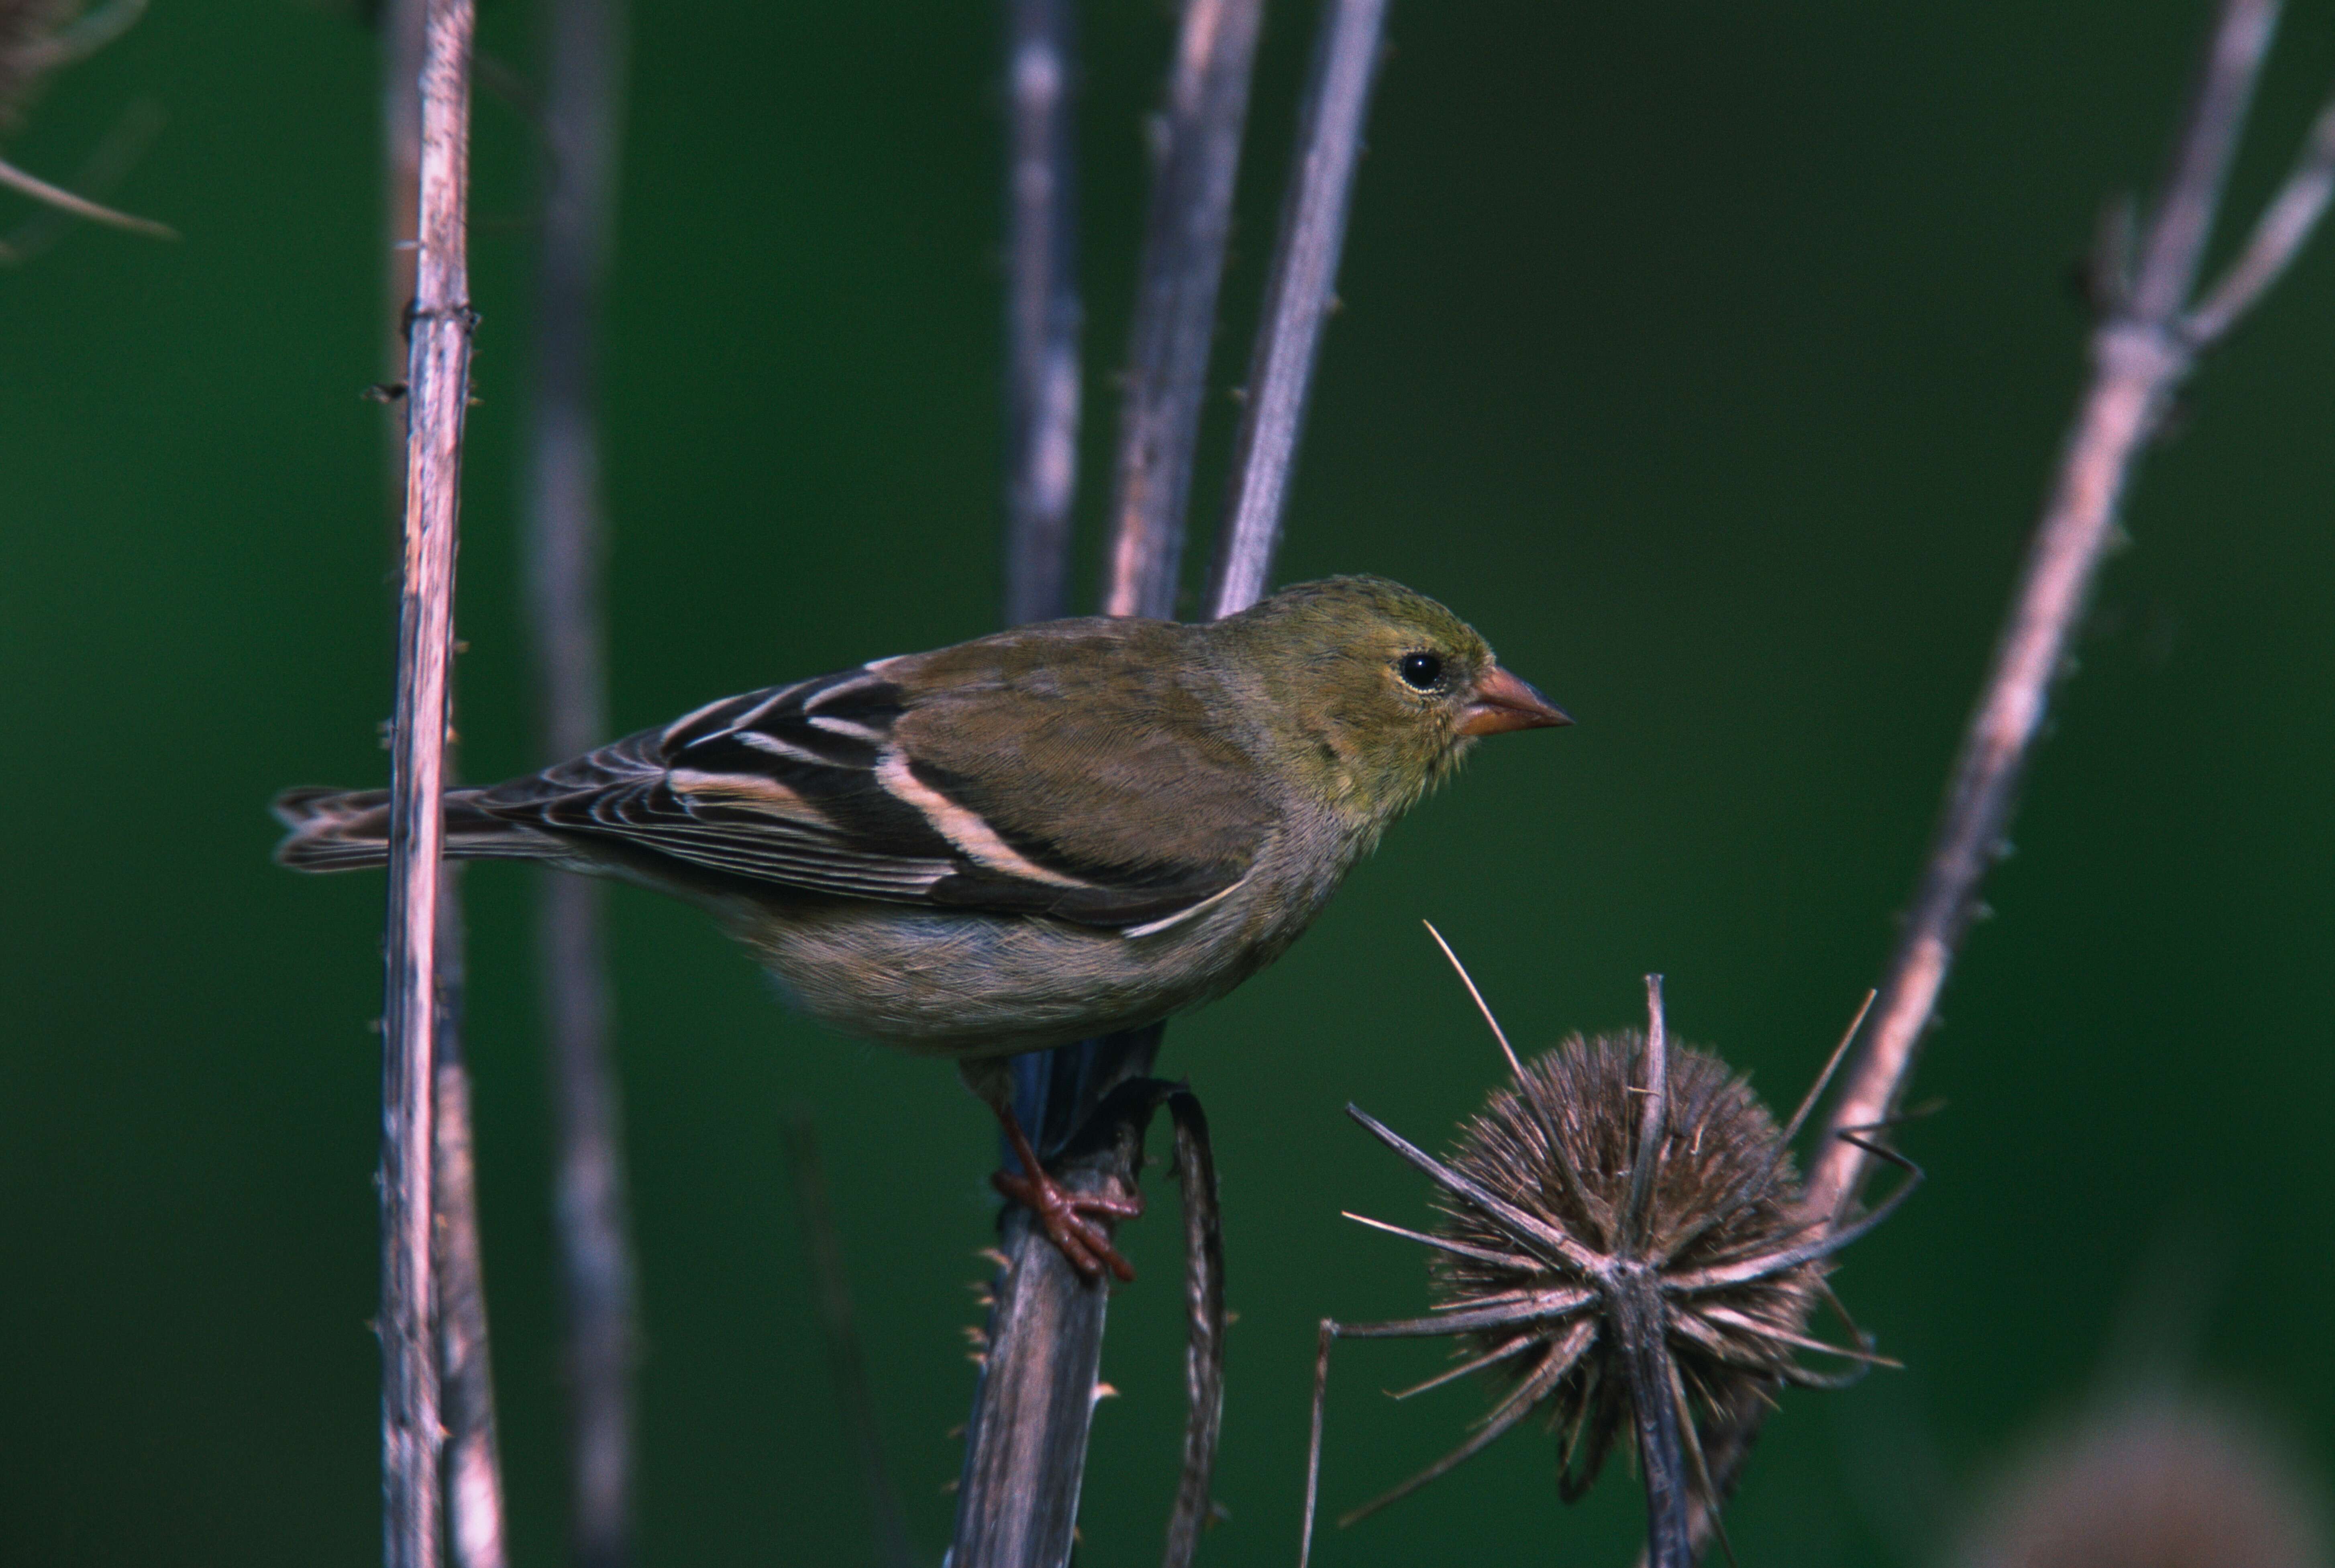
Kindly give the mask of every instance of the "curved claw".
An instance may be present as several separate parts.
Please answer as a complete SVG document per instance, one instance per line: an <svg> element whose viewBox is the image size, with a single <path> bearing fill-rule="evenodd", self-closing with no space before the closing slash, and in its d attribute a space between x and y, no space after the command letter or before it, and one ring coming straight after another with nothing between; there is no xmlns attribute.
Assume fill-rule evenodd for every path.
<svg viewBox="0 0 2335 1568"><path fill-rule="evenodd" d="M1082 1216L1092 1215L1125 1220L1141 1215L1145 1206L1139 1194L1125 1198L1107 1193L1075 1193L1042 1170L1035 1176L1000 1170L992 1175L992 1183L1000 1193L1035 1214L1051 1241L1074 1270L1089 1281L1099 1279L1106 1269L1124 1283L1135 1278L1133 1266L1115 1250L1106 1231Z"/></svg>

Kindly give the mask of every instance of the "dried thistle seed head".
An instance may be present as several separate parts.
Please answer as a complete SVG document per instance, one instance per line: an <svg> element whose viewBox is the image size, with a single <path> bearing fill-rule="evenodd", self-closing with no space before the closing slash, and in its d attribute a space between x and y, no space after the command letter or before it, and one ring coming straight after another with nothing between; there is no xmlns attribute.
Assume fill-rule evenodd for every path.
<svg viewBox="0 0 2335 1568"><path fill-rule="evenodd" d="M2324 1568L2330 1559L2320 1500L2280 1447L2242 1418L2195 1404L2162 1404L2130 1408L2043 1447L2025 1461L2010 1479L1979 1533L1957 1557L1968 1568Z"/></svg>
<svg viewBox="0 0 2335 1568"><path fill-rule="evenodd" d="M1687 1276L1788 1248L1804 1235L1796 1169L1778 1124L1743 1079L1706 1050L1671 1046L1667 1106L1638 1224L1623 1228L1645 1117L1647 1034L1631 1030L1584 1039L1577 1035L1526 1063L1514 1086L1495 1090L1448 1157L1449 1165L1517 1208L1576 1240L1587 1253L1637 1263L1659 1278ZM1669 1349L1695 1415L1756 1382L1791 1378L1826 1263L1816 1259L1669 1302ZM1511 1234L1468 1200L1439 1188L1439 1234L1471 1249L1431 1255L1434 1306L1441 1312L1462 1311L1596 1281L1575 1263L1520 1250ZM1629 1384L1619 1335L1603 1334L1586 1349L1542 1400L1551 1428L1565 1432L1567 1495L1584 1490L1628 1418ZM1534 1329L1539 1344L1511 1352L1487 1368L1509 1386L1529 1379L1565 1347L1566 1323ZM1468 1351L1479 1359L1513 1343L1518 1330L1495 1326L1467 1335Z"/></svg>
<svg viewBox="0 0 2335 1568"><path fill-rule="evenodd" d="M1527 1065L1518 1060L1475 985L1445 944L1511 1067L1512 1085L1494 1091L1446 1163L1350 1104L1351 1117L1434 1183L1444 1225L1431 1234L1352 1215L1349 1218L1432 1248L1436 1311L1413 1320L1321 1325L1304 1520L1310 1556L1331 1344L1338 1338L1457 1337L1461 1364L1397 1399L1487 1370L1507 1386L1470 1437L1432 1466L1339 1521L1349 1524L1448 1472L1538 1410L1565 1435L1559 1488L1569 1500L1585 1489L1625 1429L1638 1451L1648 1499L1650 1562L1669 1566L1693 1561L1697 1515L1715 1528L1719 1502L1702 1439L1784 1384L1836 1388L1879 1360L1823 1280L1833 1254L1887 1220L1920 1181L1917 1168L1855 1128L1836 1132L1906 1173L1906 1180L1869 1213L1846 1224L1805 1214L1788 1148L1862 1025L1862 1009L1790 1121L1779 1129L1743 1081L1710 1053L1669 1045L1659 976L1648 976L1648 1029L1585 1040L1577 1036ZM1803 1331L1818 1300L1840 1317L1855 1343L1828 1344ZM1846 1374L1827 1376L1800 1363L1803 1350L1856 1362Z"/></svg>

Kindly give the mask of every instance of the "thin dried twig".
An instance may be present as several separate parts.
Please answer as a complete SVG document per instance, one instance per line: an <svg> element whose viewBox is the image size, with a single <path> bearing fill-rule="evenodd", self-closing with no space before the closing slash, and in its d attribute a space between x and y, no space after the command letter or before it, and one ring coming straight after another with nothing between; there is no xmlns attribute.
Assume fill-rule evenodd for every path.
<svg viewBox="0 0 2335 1568"><path fill-rule="evenodd" d="M2243 250L2185 319L2185 334L2201 347L2221 338L2290 266L2323 216L2335 191L2335 101L2330 101L2320 111L2286 181L2260 218Z"/></svg>
<svg viewBox="0 0 2335 1568"><path fill-rule="evenodd" d="M2018 787L2101 560L2117 536L2117 508L2135 464L2199 356L2229 331L2291 261L2325 209L2335 178L2335 103L2320 115L2303 154L2234 263L2193 310L2200 264L2280 11L2279 0L2224 0L2159 200L2131 269L2109 256L2103 315L2091 337L2092 379L2084 394L1949 785L1936 830L1865 1040L1836 1103L1807 1188L1808 1210L1837 1230L1850 1222L1874 1159L1871 1144L1845 1135L1885 1125L1900 1102L1956 952L1976 910L1978 885L2001 851ZM1711 1470L1725 1495L1766 1412L1756 1400L1738 1408L1710 1447ZM1708 1539L1708 1513L1698 1516L1698 1540Z"/></svg>
<svg viewBox="0 0 2335 1568"><path fill-rule="evenodd" d="M119 211L43 180L5 160L0 160L0 186L41 202L59 211L93 222L152 237L175 240L179 237L177 231L167 225Z"/></svg>
<svg viewBox="0 0 2335 1568"><path fill-rule="evenodd" d="M783 1138L826 1341L829 1367L867 1492L877 1560L883 1568L911 1568L918 1561L909 1540L898 1494L886 1465L840 1247L814 1128L807 1113L790 1118Z"/></svg>
<svg viewBox="0 0 2335 1568"><path fill-rule="evenodd" d="M1104 1286L1082 1280L1019 1208L1008 1212L1004 1242L1008 1261L998 1275L948 1563L954 1568L1064 1564L1071 1554L1091 1412L1102 1391L1097 1379L1107 1297ZM1205 1115L1187 1089L1158 1079L1134 1077L1111 1089L1047 1167L1071 1191L1129 1190L1153 1111L1165 1105L1174 1119L1186 1221L1188 1408L1183 1465L1162 1561L1169 1568L1188 1565L1210 1511L1210 1484L1222 1407L1223 1278L1219 1210ZM1156 1047L1159 1029L1140 1031Z"/></svg>
<svg viewBox="0 0 2335 1568"><path fill-rule="evenodd" d="M507 1560L503 1490L477 1202L470 1079L462 1050L466 972L460 864L441 865L439 894L437 1120L432 1141L437 1249L438 1352L444 1408L443 1465L447 1546L457 1568L501 1568ZM393 246L413 235L419 190L420 80L423 15L420 0L408 0L385 14L389 36L384 53L384 125L392 130L387 163L391 237ZM399 329L392 356L402 368L410 352L402 327L413 278L411 244L389 252L406 291L392 301ZM443 781L454 783L459 770L451 733L455 702L450 688ZM402 511L402 474L394 481Z"/></svg>
<svg viewBox="0 0 2335 1568"><path fill-rule="evenodd" d="M1077 72L1072 8L1065 0L1008 0L1005 15L1012 121L1008 157L1008 421L1004 609L1007 624L1059 615L1065 605L1079 391L1077 299L1073 261L1074 148L1066 99ZM1009 1205L1001 1218L1001 1265L993 1294L948 1556L960 1568L1061 1563L1071 1550L1102 1341L1106 1288L1079 1279L1023 1208ZM1017 1114L1043 1157L1059 1151L1072 1130L1071 1115L1091 1109L1114 1082L1148 1072L1157 1031L1134 1042L1090 1041L1015 1061ZM1095 1168L1057 1172L1074 1189L1114 1181L1106 1148Z"/></svg>
<svg viewBox="0 0 2335 1568"><path fill-rule="evenodd" d="M91 54L127 31L143 13L147 0L118 0L97 11L73 16L74 7L14 7L0 53L0 129L13 128L24 100L48 73ZM0 159L0 189L11 189L62 214L159 238L178 239L177 231L163 224L127 214L43 179ZM20 261L22 251L0 246L0 260Z"/></svg>
<svg viewBox="0 0 2335 1568"><path fill-rule="evenodd" d="M133 102L86 157L74 173L74 184L84 191L102 195L130 172L155 140L168 118L160 104L149 99ZM0 265L19 266L30 262L60 241L73 227L73 218L53 208L45 208L9 230L0 240Z"/></svg>
<svg viewBox="0 0 2335 1568"><path fill-rule="evenodd" d="M1325 0L1265 291L1265 303L1252 353L1245 411L1235 442L1230 488L1206 607L1208 619L1231 615L1255 602L1265 592L1304 420L1323 326L1335 306L1335 285L1371 87L1380 54L1387 0Z"/></svg>
<svg viewBox="0 0 2335 1568"><path fill-rule="evenodd" d="M439 1348L445 1407L445 1495L449 1552L455 1568L503 1568L507 1561L502 1485L472 1144L470 1081L461 1047L465 973L460 865L446 866L441 886L439 976L441 1005L434 1144L439 1285Z"/></svg>
<svg viewBox="0 0 2335 1568"><path fill-rule="evenodd" d="M1257 0L1187 0L1161 131L1120 433L1117 521L1102 596L1107 614L1167 616L1174 612L1202 397L1260 10ZM1107 1292L1077 1277L1020 1209L1005 1215L1004 1252L961 1492L953 1563L1056 1563L1067 1556L1083 1467ZM1331 0L1325 8L1256 357L1271 395L1247 417L1235 467L1241 581L1261 585L1268 575L1319 332L1333 276L1385 0ZM1076 301L1047 291L1048 264L1058 261L1034 213L1017 218L1009 321L1013 335L1013 465L1009 481L1009 619L1058 613L1067 527L1044 534L1029 524L1028 498L1056 493L1068 515L1071 427L1042 423L1064 389L1051 382L1076 322ZM1017 1112L1049 1157L1076 1135L1089 1153L1061 1166L1067 1186L1132 1186L1140 1136L1135 1100L1122 1099L1116 1121L1105 1102L1149 1073L1162 1031L1156 1025L1017 1061ZM1206 1518L1221 1405L1222 1260L1216 1252L1213 1166L1186 1146L1206 1133L1197 1100L1172 1096L1186 1178L1189 1410L1183 1479L1171 1521L1167 1561L1188 1562ZM1024 62L1042 60L1028 85L1058 93L1071 74L1067 10L1053 0L1015 0L1012 18L1017 121L1014 202L1049 196L1064 223L1070 187L1068 137L1044 142L1024 92ZM1028 178L1022 159L1051 157L1051 178ZM1214 614L1239 608L1221 586L1210 596ZM1059 471L1046 469L1050 439L1065 456Z"/></svg>
<svg viewBox="0 0 2335 1568"><path fill-rule="evenodd" d="M2118 505L2135 463L2200 353L2237 319L2233 310L2203 325L2185 315L2228 168L2278 15L2278 0L2225 0L2167 182L2130 278L2117 291L2092 337L2093 379L2083 398L1959 757L1901 939L1885 972L1865 1043L1852 1065L1831 1118L1831 1132L1884 1122L1899 1101L1956 950L1975 909L1977 886L2000 852L2018 786L2100 561L2116 537ZM1851 1142L1828 1136L1808 1186L1812 1208L1842 1216L1872 1162ZM2304 188L2324 178L2324 160L2308 159L2295 178ZM2260 296L2267 277L2248 285L2243 304ZM2279 247L2289 260L2301 242L2299 234ZM2254 266L2251 249L2239 266Z"/></svg>
<svg viewBox="0 0 2335 1568"><path fill-rule="evenodd" d="M1044 1568L1068 1562L1097 1388L1109 1290L1073 1270L1027 1210L1013 1205L1003 1215L1000 1266L986 1334L988 1347L969 1425L949 1562L953 1568ZM1071 1192L1131 1191L1152 1100L1109 1099L1113 1089L1139 1088L1157 1052L1162 1027L1156 1025L1017 1060L1017 1108L1050 1171Z"/></svg>
<svg viewBox="0 0 2335 1568"><path fill-rule="evenodd" d="M1003 618L1007 626L1058 618L1066 613L1071 510L1075 490L1081 387L1080 350L1081 313L1077 281L1074 118L1075 17L1071 0L1008 0L1006 70L1009 95L1007 341L1007 464Z"/></svg>
<svg viewBox="0 0 2335 1568"><path fill-rule="evenodd" d="M546 142L528 471L528 576L541 744L547 763L579 754L606 739L606 638L601 586L604 545L597 407L601 296L614 225L627 28L625 0L558 0L551 5L541 122ZM616 1568L630 1558L635 1294L603 932L604 889L589 879L551 873L539 890L538 939L556 1138L555 1223L561 1275L570 1431L572 1546L584 1568Z"/></svg>
<svg viewBox="0 0 2335 1568"><path fill-rule="evenodd" d="M431 1317L433 1293L433 1166L437 1050L437 944L454 550L472 316L468 301L465 233L468 160L469 66L475 17L471 0L427 0L422 67L417 286L412 315L406 524L402 583L390 820L382 1184L383 1260L380 1332L383 1349L384 1546L388 1568L433 1568L440 1560L440 1390Z"/></svg>
<svg viewBox="0 0 2335 1568"><path fill-rule="evenodd" d="M1064 605L1075 474L1078 304L1071 265L1074 150L1065 98L1077 72L1072 9L1066 0L1009 0L1005 19L1012 120L1008 169L1008 440L1004 608L1008 624L1060 615ZM1001 1256L968 1435L949 1560L959 1568L1062 1562L1071 1549L1100 1353L1107 1290L1079 1279L1023 1208L1009 1206L1001 1218ZM1119 1081L1148 1073L1158 1043L1156 1029L1133 1040L1091 1040L1015 1061L1017 1114L1043 1157L1059 1152L1077 1123ZM1107 1148L1094 1168L1057 1173L1073 1188L1113 1182Z"/></svg>
<svg viewBox="0 0 2335 1568"><path fill-rule="evenodd" d="M1115 520L1103 595L1105 614L1168 618L1175 611L1190 483L1263 0L1187 0L1160 130L1121 418Z"/></svg>
<svg viewBox="0 0 2335 1568"><path fill-rule="evenodd" d="M465 982L460 865L448 862L441 866L439 893L437 1119L432 1138L440 1369L443 1396L446 1542L457 1568L500 1568L507 1560L502 1484L472 1147L470 1081L461 1047ZM420 163L420 76L424 16L421 0L404 0L384 13L384 99L392 293L392 358L402 370L411 353L403 322L412 295ZM450 689L447 704L449 738L441 765L446 784L459 772L451 736L454 702ZM399 472L392 485L402 513L404 475ZM403 421L394 430L396 452L403 457Z"/></svg>
<svg viewBox="0 0 2335 1568"><path fill-rule="evenodd" d="M1202 1104L1187 1089L1177 1089L1165 1098L1175 1129L1176 1169L1180 1180L1186 1244L1185 1275L1187 1326L1187 1416L1181 1478L1168 1532L1166 1568L1179 1568L1193 1559L1200 1534L1211 1520L1213 1464L1222 1423L1224 1335L1226 1324L1220 1203L1211 1140Z"/></svg>
<svg viewBox="0 0 2335 1568"><path fill-rule="evenodd" d="M1189 480L1262 0L1187 0L1155 174L1120 435L1119 522L1102 595L1107 614L1172 615ZM1102 1343L1107 1288L1073 1272L1023 1209L1007 1209L983 1372L975 1398L950 1560L955 1567L1061 1563L1070 1553ZM1016 1061L1017 1114L1050 1162L1083 1128L1093 1147L1055 1172L1071 1189L1132 1188L1141 1127L1101 1115L1106 1096L1150 1072L1162 1031L1156 1024ZM1020 227L1011 254L1010 320L1015 337L1010 406L1038 420L1061 391L1045 332L1061 326L1067 276L1043 272L1060 257L1033 243L1035 227ZM1021 504L1060 480L1066 516L1074 471L1047 472L1045 434L1017 413L1008 495L1016 530L1009 554L1008 606L1043 605L1066 561L1068 528L1054 531L1045 557L1018 524ZM1068 6L1017 3L1009 14L1018 118L1023 116L1022 65L1033 48L1050 62L1056 92L1074 73ZM1057 160L1044 186L1062 218L1071 184L1067 135L1040 142L1029 122L1016 128L1013 200L1023 199L1023 151ZM1206 1489L1214 1448L1212 1419L1205 1444L1188 1445L1185 1494ZM1170 1552L1188 1552L1197 1531L1171 1524Z"/></svg>

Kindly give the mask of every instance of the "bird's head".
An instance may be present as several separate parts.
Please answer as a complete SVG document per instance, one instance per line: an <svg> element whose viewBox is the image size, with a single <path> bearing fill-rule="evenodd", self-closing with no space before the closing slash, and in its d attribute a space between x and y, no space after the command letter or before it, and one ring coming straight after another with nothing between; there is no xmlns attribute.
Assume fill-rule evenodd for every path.
<svg viewBox="0 0 2335 1568"><path fill-rule="evenodd" d="M1276 738L1302 776L1355 818L1380 825L1409 807L1451 769L1474 738L1512 730L1565 725L1573 721L1527 683L1505 670L1481 635L1440 604L1384 578L1354 575L1292 586L1217 625L1236 644L1244 673L1257 684Z"/></svg>

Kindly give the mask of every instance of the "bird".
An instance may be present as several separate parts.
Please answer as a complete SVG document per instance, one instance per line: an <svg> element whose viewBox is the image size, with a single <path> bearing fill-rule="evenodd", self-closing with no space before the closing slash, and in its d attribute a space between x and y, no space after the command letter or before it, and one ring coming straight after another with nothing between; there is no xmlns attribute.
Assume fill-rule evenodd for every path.
<svg viewBox="0 0 2335 1568"><path fill-rule="evenodd" d="M444 793L445 854L456 859L520 859L644 885L704 907L764 965L798 1005L838 1031L956 1061L966 1085L994 1111L1022 1169L992 1179L1032 1211L1080 1273L1133 1275L1090 1216L1136 1213L1140 1200L1071 1193L1044 1172L1013 1112L1010 1057L1160 1020L1220 997L1286 951L1386 828L1451 772L1478 737L1573 722L1536 689L1504 668L1482 636L1439 603L1381 576L1346 576L1298 584L1211 623L1090 616L1047 622L729 697L535 774ZM295 788L276 799L281 865L322 873L386 864L389 792Z"/></svg>

